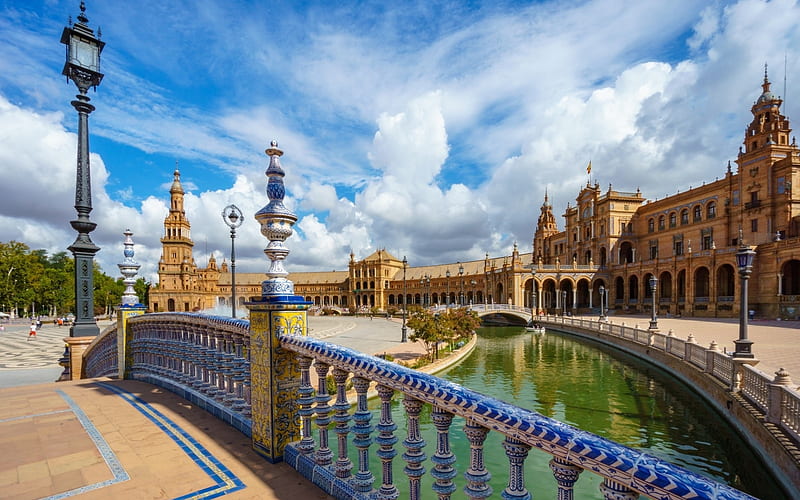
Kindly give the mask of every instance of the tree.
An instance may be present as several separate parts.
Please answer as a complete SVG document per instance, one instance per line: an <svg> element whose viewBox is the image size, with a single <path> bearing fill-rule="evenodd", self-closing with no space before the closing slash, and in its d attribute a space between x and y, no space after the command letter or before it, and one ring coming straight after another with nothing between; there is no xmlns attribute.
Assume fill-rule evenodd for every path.
<svg viewBox="0 0 800 500"><path fill-rule="evenodd" d="M424 344L427 354L428 359L431 361L438 358L438 343L445 339L444 321L440 322L437 316L427 309L417 309L412 311L410 317L407 322L408 327L412 329L413 333L408 338L413 342L419 341Z"/></svg>

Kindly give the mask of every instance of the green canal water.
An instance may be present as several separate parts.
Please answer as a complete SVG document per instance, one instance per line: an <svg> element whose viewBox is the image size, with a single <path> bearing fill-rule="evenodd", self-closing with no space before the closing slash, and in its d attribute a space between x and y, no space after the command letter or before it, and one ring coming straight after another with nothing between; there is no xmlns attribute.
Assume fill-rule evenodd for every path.
<svg viewBox="0 0 800 500"><path fill-rule="evenodd" d="M764 500L785 498L768 471L738 433L692 390L662 370L618 351L581 342L572 337L549 332L544 335L533 335L518 327L485 327L480 329L474 352L456 366L438 376L507 402L529 409L652 455L747 492ZM526 486L535 498L556 498L557 486L548 464L551 455L532 449L525 463ZM493 497L498 497L508 480L508 460L502 446L503 435L492 432L484 445L486 466L492 475ZM401 498L407 498L408 485L401 456L405 449L401 443L406 436L405 415L401 403L402 395L396 394L393 403L393 417L398 427L397 455L393 463L394 480L401 492ZM455 498L463 498L464 474L469 458L469 444L462 431L464 420L456 416L450 429L451 448L458 458ZM602 478L584 470L576 484L575 499L602 499L599 489ZM428 472L433 467L430 458L435 450L436 434L430 418L430 407L425 407L420 419L428 460L423 464ZM423 479L422 498L436 498L431 488L432 478L427 472ZM378 487L381 481L380 463L374 456L371 465ZM378 399L369 403L374 410L372 425L379 423ZM357 467L355 449L350 446L355 474ZM371 456L377 448L375 443L370 448Z"/></svg>

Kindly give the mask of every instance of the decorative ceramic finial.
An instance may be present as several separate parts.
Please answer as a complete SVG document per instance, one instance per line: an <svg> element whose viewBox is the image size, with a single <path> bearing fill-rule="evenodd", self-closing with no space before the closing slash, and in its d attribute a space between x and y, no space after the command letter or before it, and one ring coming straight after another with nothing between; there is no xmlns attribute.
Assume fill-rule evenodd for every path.
<svg viewBox="0 0 800 500"><path fill-rule="evenodd" d="M131 237L133 233L127 228L124 233L125 237L124 244L124 262L118 265L121 273L124 277L123 282L126 287L121 300L122 306L133 306L140 303L139 299L134 289L134 285L136 281L136 275L140 266L134 259L134 243Z"/></svg>
<svg viewBox="0 0 800 500"><path fill-rule="evenodd" d="M273 140L265 151L270 158L269 165L265 173L268 178L267 193L270 202L254 216L261 226L261 233L270 241L264 251L271 262L267 273L268 279L262 282L262 296L281 296L294 294L293 283L285 277L289 274L283 267L283 260L289 255L289 250L284 244L285 240L292 235L292 228L298 217L283 205L285 190L283 179L285 174L279 161L284 152L279 149L277 141Z"/></svg>

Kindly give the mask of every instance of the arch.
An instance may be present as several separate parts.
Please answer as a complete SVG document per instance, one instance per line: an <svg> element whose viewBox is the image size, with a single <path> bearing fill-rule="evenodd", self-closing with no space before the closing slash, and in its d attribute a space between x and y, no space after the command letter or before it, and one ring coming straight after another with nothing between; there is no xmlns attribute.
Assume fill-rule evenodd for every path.
<svg viewBox="0 0 800 500"><path fill-rule="evenodd" d="M689 223L689 210L685 208L681 211L680 215L681 225L685 225Z"/></svg>
<svg viewBox="0 0 800 500"><path fill-rule="evenodd" d="M709 201L706 205L706 219L712 219L716 217L716 202L712 200L713 201Z"/></svg>
<svg viewBox="0 0 800 500"><path fill-rule="evenodd" d="M708 268L703 266L696 269L694 273L694 294L695 300L702 299L708 300L710 292L710 274Z"/></svg>
<svg viewBox="0 0 800 500"><path fill-rule="evenodd" d="M729 264L723 264L717 269L716 282L717 301L726 301L731 302L734 300L735 290L735 272L733 266Z"/></svg>
<svg viewBox="0 0 800 500"><path fill-rule="evenodd" d="M684 302L686 298L686 271L687 270L683 269L678 272L676 289L677 297L679 302Z"/></svg>
<svg viewBox="0 0 800 500"><path fill-rule="evenodd" d="M664 230L666 226L666 219L664 215L660 215L658 219L658 229L660 230Z"/></svg>
<svg viewBox="0 0 800 500"><path fill-rule="evenodd" d="M562 279L559 283L559 290L558 288L559 298L558 303L562 311L571 309L575 307L573 295L573 290L575 285L571 279Z"/></svg>
<svg viewBox="0 0 800 500"><path fill-rule="evenodd" d="M605 267L607 263L607 251L605 247L601 247L600 250L600 259L599 266L601 267Z"/></svg>
<svg viewBox="0 0 800 500"><path fill-rule="evenodd" d="M638 292L639 290L639 280L637 275L631 275L628 280L628 296L629 302L634 303L638 302L639 296Z"/></svg>
<svg viewBox="0 0 800 500"><path fill-rule="evenodd" d="M672 276L670 272L664 270L659 276L659 289L657 293L657 298L660 300L670 301L672 297Z"/></svg>
<svg viewBox="0 0 800 500"><path fill-rule="evenodd" d="M698 204L693 207L693 222L698 222L702 220L702 209L701 205Z"/></svg>
<svg viewBox="0 0 800 500"><path fill-rule="evenodd" d="M648 219L647 227L648 225L648 233L650 233L654 232L655 228L655 219L651 217L651 218Z"/></svg>
<svg viewBox="0 0 800 500"><path fill-rule="evenodd" d="M541 285L542 295L540 303L543 309L547 310L554 311L556 307L556 283L554 279L548 277Z"/></svg>
<svg viewBox="0 0 800 500"><path fill-rule="evenodd" d="M172 312L176 311L175 306L175 299L171 298L169 298L167 302L167 311Z"/></svg>
<svg viewBox="0 0 800 500"><path fill-rule="evenodd" d="M783 264L781 267L781 293L784 295L800 295L800 260L792 259Z"/></svg>
<svg viewBox="0 0 800 500"><path fill-rule="evenodd" d="M669 214L669 228L673 228L677 226L677 213L674 211Z"/></svg>
<svg viewBox="0 0 800 500"><path fill-rule="evenodd" d="M591 284L588 278L580 278L577 282L576 289L577 287L576 307L587 308L596 304L595 300L589 300L592 299L595 297L590 297L591 294L590 289Z"/></svg>
<svg viewBox="0 0 800 500"><path fill-rule="evenodd" d="M644 299L652 299L652 291L650 283L650 279L654 276L652 273L645 273L643 280L644 291L643 296ZM658 283L657 286L658 288Z"/></svg>
<svg viewBox="0 0 800 500"><path fill-rule="evenodd" d="M621 277L617 277L615 280L615 285L614 289L615 293L615 301L621 303L624 301L624 290L625 288L624 283L624 279Z"/></svg>
<svg viewBox="0 0 800 500"><path fill-rule="evenodd" d="M502 283L497 283L495 288L496 292L495 291L495 296L500 303L505 303L504 296L504 291L503 293L504 288ZM469 293L469 297L473 296ZM469 303L469 300L466 302Z"/></svg>
<svg viewBox="0 0 800 500"><path fill-rule="evenodd" d="M587 250L584 255L584 264L588 264L587 265L592 261L592 254L591 250Z"/></svg>

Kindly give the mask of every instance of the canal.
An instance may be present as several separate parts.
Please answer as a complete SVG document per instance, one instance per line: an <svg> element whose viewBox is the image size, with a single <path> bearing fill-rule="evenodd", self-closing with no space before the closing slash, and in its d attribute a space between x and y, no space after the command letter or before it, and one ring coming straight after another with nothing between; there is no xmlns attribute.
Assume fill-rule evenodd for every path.
<svg viewBox="0 0 800 500"><path fill-rule="evenodd" d="M664 371L628 355L604 346L583 343L572 337L556 333L533 335L518 327L484 327L479 330L476 348L465 360L438 376L510 403L529 409L636 449L735 487L764 500L785 498L767 469L734 429L696 393ZM534 498L556 498L557 486L548 464L551 455L532 449L525 463L526 485ZM508 480L508 461L501 443L504 436L491 432L484 446L486 467L492 474L491 485L497 498ZM450 429L451 446L458 459L455 498L463 498L463 474L469 455L469 444L462 431L464 420L456 416ZM393 417L398 427L398 452L393 464L393 475L403 497L407 498L402 441L406 435L404 414L400 401L403 395L395 395ZM585 499L602 498L599 488L603 478L583 471L575 487L575 498ZM427 407L420 419L428 459L424 464L427 472L433 467L430 458L435 450L436 434ZM422 498L436 498L431 488L432 479L429 473L423 477ZM379 422L378 401L372 400L373 426ZM373 474L380 485L380 462L372 460Z"/></svg>

